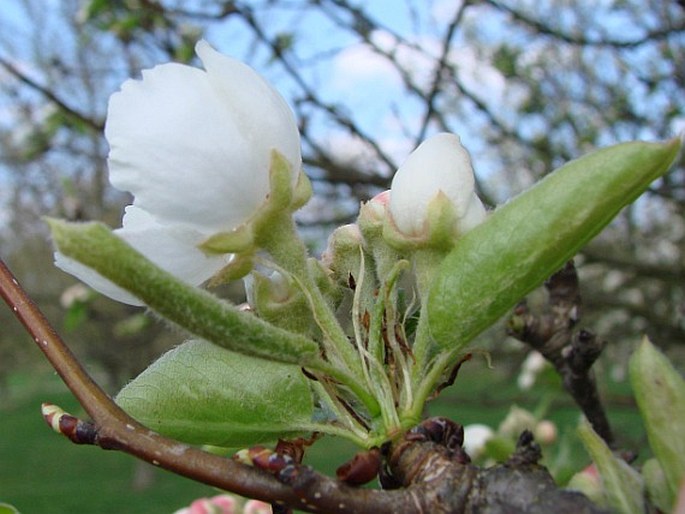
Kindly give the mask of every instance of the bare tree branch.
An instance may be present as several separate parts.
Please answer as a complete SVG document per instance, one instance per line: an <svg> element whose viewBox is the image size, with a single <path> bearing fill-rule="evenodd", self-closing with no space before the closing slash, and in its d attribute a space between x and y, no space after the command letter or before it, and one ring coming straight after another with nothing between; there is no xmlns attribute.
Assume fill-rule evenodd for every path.
<svg viewBox="0 0 685 514"><path fill-rule="evenodd" d="M50 89L41 85L23 73L15 66L10 62L0 56L0 66L4 67L6 70L20 81L41 94L57 106L68 115L78 120L93 130L101 133L104 128L104 121L95 120L81 113L67 104L61 99Z"/></svg>
<svg viewBox="0 0 685 514"><path fill-rule="evenodd" d="M526 15L521 11L513 8L497 0L485 0L483 1L497 9L509 14L516 20L523 23L528 26L537 33L547 35L569 44L581 46L599 46L629 49L637 47L649 43L665 39L681 33L685 30L685 22L677 23L670 27L647 31L641 38L620 40L609 38L591 38L580 35L571 35L538 20Z"/></svg>

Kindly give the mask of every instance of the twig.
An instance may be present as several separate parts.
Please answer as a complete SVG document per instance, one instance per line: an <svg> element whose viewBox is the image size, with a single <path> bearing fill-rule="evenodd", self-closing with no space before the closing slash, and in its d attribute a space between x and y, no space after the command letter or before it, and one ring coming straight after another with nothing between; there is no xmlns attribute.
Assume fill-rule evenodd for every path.
<svg viewBox="0 0 685 514"><path fill-rule="evenodd" d="M577 273L572 261L569 261L564 268L552 276L545 284L549 294L549 308L543 313L532 313L525 301L518 305L508 325L508 333L537 350L553 365L562 378L563 385L581 409L597 433L611 446L614 441L612 432L598 393L595 378L591 368L603 349L604 342L586 330L575 330L580 317L580 309L581 303Z"/></svg>
<svg viewBox="0 0 685 514"><path fill-rule="evenodd" d="M318 473L308 466L302 466L291 456L272 452L274 460L267 453L257 468L204 452L191 446L161 436L133 420L112 401L88 375L0 259L0 293L85 409L93 417L93 423L81 420L52 405L44 404L42 410L45 419L52 428L78 444L90 444L122 451L183 476L244 496L260 499L280 508L286 506L309 512L375 514L401 513L405 514L444 513L469 511L500 512L486 508L494 504L536 514L550 511L551 506L559 513L598 512L583 495L558 489L547 472L529 459L515 460L483 471L469 464L461 446L463 433L440 420L427 420L389 450L389 472L396 485L404 488L391 490L357 489ZM517 482L515 494L508 493L513 482ZM418 432L427 436L415 441Z"/></svg>
<svg viewBox="0 0 685 514"><path fill-rule="evenodd" d="M8 60L0 57L0 65L19 80L31 88L37 91L60 108L60 110L83 123L93 130L99 133L104 129L104 124L100 121L95 120L79 112L67 104L48 88L40 84L22 72Z"/></svg>

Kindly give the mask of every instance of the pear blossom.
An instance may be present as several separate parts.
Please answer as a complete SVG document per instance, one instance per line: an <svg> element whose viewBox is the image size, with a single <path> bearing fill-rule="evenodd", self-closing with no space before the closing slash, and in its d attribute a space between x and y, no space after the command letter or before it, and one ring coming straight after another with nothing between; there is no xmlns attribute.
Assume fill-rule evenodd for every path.
<svg viewBox="0 0 685 514"><path fill-rule="evenodd" d="M279 151L292 168L292 187L296 184L301 163L300 140L295 118L283 97L249 66L213 50L206 41L200 41L195 48L207 71L175 63L165 64L143 72L143 80L128 80L110 100L105 135L111 147L108 162L111 182L116 188L130 192L135 196L134 204L166 223L174 222L190 226L206 234L232 230L249 219L264 202L270 191L269 176L272 149Z"/></svg>
<svg viewBox="0 0 685 514"><path fill-rule="evenodd" d="M485 450L487 442L495 436L493 429L486 425L477 423L464 426L464 441L463 446L467 454L473 459L479 458Z"/></svg>
<svg viewBox="0 0 685 514"><path fill-rule="evenodd" d="M462 145L458 136L447 133L440 133L425 141L414 150L396 173L392 182L388 206L390 215L397 230L408 238L426 239L429 235L429 204L442 195L450 202L456 217L452 231L456 237L466 232L482 222L486 215L485 209L475 192L475 181L469 154Z"/></svg>
<svg viewBox="0 0 685 514"><path fill-rule="evenodd" d="M296 190L301 171L300 138L295 118L283 97L249 66L215 51L206 41L200 41L195 49L206 70L175 63L164 64L142 72L142 80L129 80L110 98L105 133L110 146L108 161L110 183L115 187L133 194L135 200L126 209L122 228L114 232L157 265L191 285L200 285L215 275L231 262L231 255L213 247L208 253L201 245L217 235L232 234L245 228L261 212L271 196L271 169L275 151L287 165L291 192ZM88 268L58 253L55 264L89 283L93 288L125 303L140 304L135 298Z"/></svg>

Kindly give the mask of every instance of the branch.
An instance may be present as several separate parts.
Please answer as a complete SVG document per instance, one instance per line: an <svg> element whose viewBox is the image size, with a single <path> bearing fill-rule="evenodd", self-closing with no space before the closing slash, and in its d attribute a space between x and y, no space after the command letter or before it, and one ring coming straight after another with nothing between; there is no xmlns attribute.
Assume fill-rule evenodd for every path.
<svg viewBox="0 0 685 514"><path fill-rule="evenodd" d="M377 141L368 135L349 117L343 114L337 106L323 102L292 64L276 41L272 40L263 29L254 15L253 9L247 5L242 7L238 12L243 19L252 30L257 38L268 47L281 65L302 91L305 100L326 113L341 126L345 128L352 134L359 138L372 148L382 163L386 165L388 169L392 171L396 169L396 165L391 157L382 149Z"/></svg>
<svg viewBox="0 0 685 514"><path fill-rule="evenodd" d="M596 39L588 38L584 36L572 35L550 26L540 21L528 16L521 11L515 9L495 0L485 0L486 3L497 9L509 14L516 20L526 25L537 32L554 38L569 44L581 46L599 46L630 49L638 47L644 44L665 39L671 36L682 32L685 28L685 24L682 22L671 27L663 29L647 31L643 36L636 39L617 40L608 38L604 39Z"/></svg>
<svg viewBox="0 0 685 514"><path fill-rule="evenodd" d="M580 309L581 303L577 272L571 260L563 269L553 275L545 284L549 294L549 305L545 312L535 313L530 311L525 301L518 305L508 324L508 334L538 350L553 365L562 378L564 387L579 406L598 434L611 446L614 440L612 432L598 393L595 378L591 368L603 349L604 342L586 330L574 330L580 318Z"/></svg>
<svg viewBox="0 0 685 514"><path fill-rule="evenodd" d="M433 78L432 86L425 100L427 109L423 117L422 124L416 139L414 143L418 144L424 139L431 119L436 112L435 101L442 89L444 74L449 66L449 57L452 41L456 33L457 28L463 19L464 14L469 3L463 2L448 27L442 43L441 55L437 63Z"/></svg>
<svg viewBox="0 0 685 514"><path fill-rule="evenodd" d="M47 88L41 85L23 73L10 62L0 56L0 66L4 67L8 72L14 76L20 81L37 91L60 108L64 112L83 123L92 129L97 132L102 132L104 128L104 124L89 117L79 112L68 105L53 92Z"/></svg>

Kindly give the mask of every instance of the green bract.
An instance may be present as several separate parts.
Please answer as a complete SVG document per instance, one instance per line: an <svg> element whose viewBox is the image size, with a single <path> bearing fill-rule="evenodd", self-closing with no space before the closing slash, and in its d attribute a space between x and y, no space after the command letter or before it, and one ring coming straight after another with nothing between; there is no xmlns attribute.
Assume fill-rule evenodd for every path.
<svg viewBox="0 0 685 514"><path fill-rule="evenodd" d="M662 469L672 498L677 497L679 488L685 475L685 381L673 367L665 356L660 352L645 338L631 358L630 365L630 377L636 400L644 421L650 446Z"/></svg>
<svg viewBox="0 0 685 514"><path fill-rule="evenodd" d="M202 340L191 340L164 355L124 388L116 398L117 403L133 417L148 427L162 434L187 443L234 447L274 441L280 437L294 436L307 431L310 426L313 409L312 396L306 379L297 366L281 364L234 353Z"/></svg>
<svg viewBox="0 0 685 514"><path fill-rule="evenodd" d="M626 462L614 456L606 444L594 431L587 420L583 420L578 429L578 433L586 449L595 463L601 477L603 489L608 504L614 512L622 514L641 514L645 513L643 496L644 482L639 473Z"/></svg>
<svg viewBox="0 0 685 514"><path fill-rule="evenodd" d="M558 269L605 226L626 205L633 201L657 178L667 171L679 151L681 140L675 139L665 143L627 143L600 150L570 162L549 175L530 189L494 211L487 220L460 238L441 266L433 283L428 304L429 323L432 336L440 346L455 350L462 346L495 321L524 296Z"/></svg>
<svg viewBox="0 0 685 514"><path fill-rule="evenodd" d="M155 265L100 223L72 223L56 220L49 220L54 240L60 252L91 268L107 279L133 294L158 313L194 334L232 351L276 361L295 363L305 365L316 361L318 356L317 344L309 339L275 327L250 314L241 312L233 306L198 288L187 285Z"/></svg>

